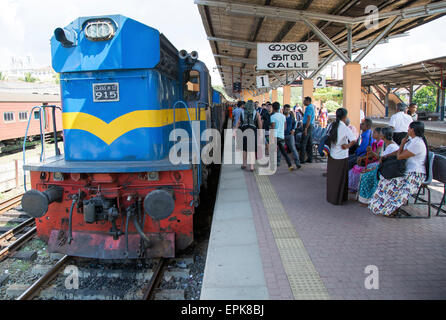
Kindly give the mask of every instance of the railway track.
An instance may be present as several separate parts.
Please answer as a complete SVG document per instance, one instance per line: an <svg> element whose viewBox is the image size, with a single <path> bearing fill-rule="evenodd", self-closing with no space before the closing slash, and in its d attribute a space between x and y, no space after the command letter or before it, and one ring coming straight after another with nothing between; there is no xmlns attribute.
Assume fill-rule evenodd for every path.
<svg viewBox="0 0 446 320"><path fill-rule="evenodd" d="M22 197L24 193L22 191L22 193L4 201L0 202L0 214L2 214L15 207L19 205L21 201Z"/></svg>
<svg viewBox="0 0 446 320"><path fill-rule="evenodd" d="M0 228L1 233L0 238L0 261L2 261L21 247L35 236L36 230L34 218L30 218L19 211L11 210L19 205L23 195L22 193L14 197L0 203L0 221L3 223L9 223L18 224L18 225L9 227L5 226Z"/></svg>
<svg viewBox="0 0 446 320"><path fill-rule="evenodd" d="M34 219L30 218L19 225L0 235L0 262L5 259L29 241L35 237L36 233L36 229Z"/></svg>
<svg viewBox="0 0 446 320"><path fill-rule="evenodd" d="M90 270L83 268L78 258L70 257L65 255L50 268L24 291L16 300L48 299L50 297L57 299L94 300L110 300L122 297L133 300L151 300L155 298L154 294L161 281L167 260L163 258L147 260L152 267L145 270L136 271L122 270L118 272L110 270L108 273L104 272L97 272L103 268L96 266ZM59 277L66 278L66 268L70 266L72 271L73 264L79 271L79 276L81 276L90 283L99 282L101 277L104 277L111 287L105 286L98 290L86 289L79 288L68 293L70 290L60 285L63 279L59 279L59 283L53 284L51 287L52 282L57 282ZM117 279L128 279L130 272L139 283L140 281L139 289L135 288L135 292L119 292L113 288L113 282ZM92 272L92 276L88 277L88 272ZM81 283L82 279L77 281Z"/></svg>

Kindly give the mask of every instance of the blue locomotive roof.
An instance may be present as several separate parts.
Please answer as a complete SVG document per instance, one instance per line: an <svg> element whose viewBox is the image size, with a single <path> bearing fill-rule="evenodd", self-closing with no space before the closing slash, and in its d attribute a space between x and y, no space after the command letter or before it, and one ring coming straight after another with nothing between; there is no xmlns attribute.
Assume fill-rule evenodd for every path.
<svg viewBox="0 0 446 320"><path fill-rule="evenodd" d="M61 73L70 72L108 70L127 69L148 69L153 68L160 62L160 35L159 31L127 17L120 15L112 15L108 16L82 17L77 19L63 29L66 34L72 38L73 46L65 46L53 36L51 40L52 62L54 70ZM89 40L85 34L85 28L88 22L102 19L107 19L111 20L116 28L115 34L110 40L98 41Z"/></svg>

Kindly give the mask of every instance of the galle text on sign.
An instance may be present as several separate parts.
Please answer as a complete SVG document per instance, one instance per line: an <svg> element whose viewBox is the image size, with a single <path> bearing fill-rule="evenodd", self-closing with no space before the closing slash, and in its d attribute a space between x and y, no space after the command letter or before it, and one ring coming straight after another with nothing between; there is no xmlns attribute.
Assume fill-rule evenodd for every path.
<svg viewBox="0 0 446 320"><path fill-rule="evenodd" d="M308 42L306 43L257 43L257 70L314 70L318 68L319 60L319 42Z"/></svg>

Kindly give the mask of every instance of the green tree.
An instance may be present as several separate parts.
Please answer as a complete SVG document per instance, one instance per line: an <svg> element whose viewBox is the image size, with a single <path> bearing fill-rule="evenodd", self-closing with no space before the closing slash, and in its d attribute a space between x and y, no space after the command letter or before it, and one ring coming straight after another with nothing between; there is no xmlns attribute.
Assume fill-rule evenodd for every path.
<svg viewBox="0 0 446 320"><path fill-rule="evenodd" d="M0 81L5 80L6 80L6 75L4 75L1 71L0 74Z"/></svg>
<svg viewBox="0 0 446 320"><path fill-rule="evenodd" d="M433 86L425 86L425 87L417 91L413 99L413 102L417 104L419 110L424 110L428 111L433 112L436 110L437 104L437 88Z"/></svg>
<svg viewBox="0 0 446 320"><path fill-rule="evenodd" d="M30 73L26 73L24 78L19 79L26 82L30 82L33 83L37 81L37 79L31 76L33 75Z"/></svg>
<svg viewBox="0 0 446 320"><path fill-rule="evenodd" d="M331 113L336 111L337 109L342 107L338 102L331 100L330 100L326 102L324 106L326 107L328 112Z"/></svg>
<svg viewBox="0 0 446 320"><path fill-rule="evenodd" d="M333 87L327 87L325 88L317 89L314 94L314 99L317 100L321 101L325 103L329 101L333 101L339 104L341 104L343 99L343 94L342 89L337 89Z"/></svg>

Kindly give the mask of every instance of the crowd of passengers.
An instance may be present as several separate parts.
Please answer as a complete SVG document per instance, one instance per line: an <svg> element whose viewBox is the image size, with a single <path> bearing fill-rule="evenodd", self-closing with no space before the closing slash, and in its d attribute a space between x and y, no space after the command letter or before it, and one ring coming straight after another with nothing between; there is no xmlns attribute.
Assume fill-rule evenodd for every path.
<svg viewBox="0 0 446 320"><path fill-rule="evenodd" d="M424 123L417 120L416 105L412 104L408 107L403 102L397 105L398 112L390 118L389 127L378 127L372 130L372 120L364 117L361 111L360 133L350 123L347 110L343 108L336 109L336 120L328 125L325 136L322 140L325 152L328 157L327 170L324 174L327 178L327 201L334 205L341 205L349 200L349 193L353 193L360 204L368 207L374 214L393 217L398 213L398 209L408 201L409 196L417 192L429 171L428 144L424 134ZM326 109L313 106L310 96L304 99L305 113L297 105L292 109L287 103L281 108L279 102L260 104L251 100L247 102L239 101L231 113L234 128L243 131L252 130L257 139L257 129L264 129L267 151L269 140L269 129L276 129L277 143L277 163L279 168L283 156L290 171L302 168L302 164L313 162L313 151L312 134L317 120L323 127L327 125L328 115ZM405 159L405 174L399 177L386 179L377 171L384 160L392 158L400 161ZM249 145L245 136L242 144L243 154L242 170L254 171L254 165L258 146L257 140L253 146Z"/></svg>

